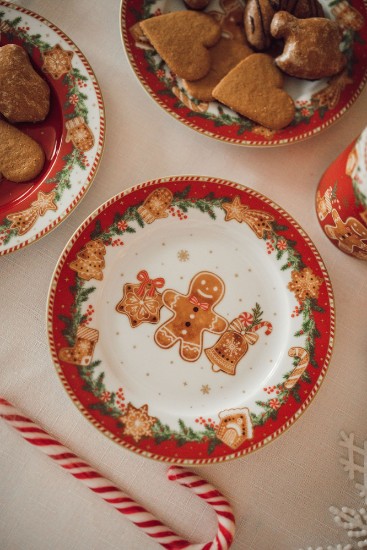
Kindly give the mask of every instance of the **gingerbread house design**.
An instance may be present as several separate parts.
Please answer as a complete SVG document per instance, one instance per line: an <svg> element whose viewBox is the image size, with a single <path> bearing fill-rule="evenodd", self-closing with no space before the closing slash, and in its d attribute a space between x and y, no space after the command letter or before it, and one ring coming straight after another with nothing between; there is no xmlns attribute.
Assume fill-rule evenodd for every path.
<svg viewBox="0 0 367 550"><path fill-rule="evenodd" d="M218 438L231 448L236 449L247 439L252 439L253 435L253 428L250 415L248 408L244 407L245 408L240 408L224 410L219 413L220 422L216 432Z"/></svg>

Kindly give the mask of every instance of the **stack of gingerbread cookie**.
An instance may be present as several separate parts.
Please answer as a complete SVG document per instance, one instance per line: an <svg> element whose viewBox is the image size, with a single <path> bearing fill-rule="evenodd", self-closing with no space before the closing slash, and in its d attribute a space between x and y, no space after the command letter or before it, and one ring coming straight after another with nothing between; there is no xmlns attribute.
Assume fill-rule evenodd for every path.
<svg viewBox="0 0 367 550"><path fill-rule="evenodd" d="M257 123L272 130L279 130L291 124L295 114L295 105L293 99L284 89L284 76L312 80L331 76L341 72L346 64L346 59L340 50L342 32L337 23L325 17L321 4L316 0L248 0L244 9L231 11L228 16L218 16L218 11L205 13L196 11L208 6L208 0L185 0L189 9L152 17L139 23L139 30L144 38L157 52L173 73L182 79L187 91L194 99L205 102L216 100Z"/></svg>
<svg viewBox="0 0 367 550"><path fill-rule="evenodd" d="M21 182L32 180L40 173L44 165L45 157L43 149L37 142L15 126L16 123L29 122L38 122L44 120L49 111L50 103L50 91L48 85L33 68L26 51L21 47L14 44L8 44L0 48L0 113L6 120L0 118L0 174L10 181Z"/></svg>

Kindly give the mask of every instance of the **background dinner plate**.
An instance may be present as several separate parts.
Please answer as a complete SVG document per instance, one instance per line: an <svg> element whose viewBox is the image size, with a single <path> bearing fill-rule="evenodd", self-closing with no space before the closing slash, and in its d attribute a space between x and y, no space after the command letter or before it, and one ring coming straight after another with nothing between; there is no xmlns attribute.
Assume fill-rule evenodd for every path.
<svg viewBox="0 0 367 550"><path fill-rule="evenodd" d="M332 78L315 81L309 81L287 77L285 81L285 88L295 101L296 111L294 121L287 127L279 131L271 131L256 124L214 101L209 103L197 101L188 95L181 80L174 75L155 52L132 34L131 29L140 20L172 11L186 9L183 0L121 0L121 28L123 44L132 68L143 87L157 104L185 125L201 133L223 141L250 146L263 146L287 144L305 139L312 136L336 121L345 113L358 97L365 83L367 75L367 57L365 45L367 37L366 16L366 4L361 0L353 0L349 3L345 0L321 1L326 15L337 21L343 31L342 48L349 60L346 70ZM229 17L242 5L240 0L212 0L205 11L216 12L217 18Z"/></svg>
<svg viewBox="0 0 367 550"><path fill-rule="evenodd" d="M65 34L54 25L40 16L21 7L0 0L0 47L12 42L25 48L36 71L47 81L51 91L50 111L44 122L16 124L19 128L39 142L44 148L46 160L43 170L34 180L24 183L14 183L3 179L0 183L0 255L7 254L34 242L54 228L74 209L91 185L100 161L103 147L105 127L104 107L101 92L92 69L83 54Z"/></svg>
<svg viewBox="0 0 367 550"><path fill-rule="evenodd" d="M123 446L147 457L175 463L206 464L237 458L260 448L289 428L311 402L326 374L332 350L334 329L334 308L332 288L322 260L311 241L291 216L264 196L239 184L209 177L177 176L140 184L113 197L87 218L71 239L59 259L50 288L48 302L48 336L53 359L63 385L84 416L106 435ZM201 342L195 342L190 335L193 327L193 334L201 334Z"/></svg>

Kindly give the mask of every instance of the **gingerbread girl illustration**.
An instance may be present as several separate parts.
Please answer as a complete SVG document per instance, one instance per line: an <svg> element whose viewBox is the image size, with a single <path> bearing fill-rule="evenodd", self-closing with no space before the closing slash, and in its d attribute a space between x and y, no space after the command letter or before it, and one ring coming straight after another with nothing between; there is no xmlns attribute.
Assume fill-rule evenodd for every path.
<svg viewBox="0 0 367 550"><path fill-rule="evenodd" d="M195 361L200 357L203 347L203 333L207 331L216 334L220 334L226 330L228 324L226 320L215 312L214 308L220 301L224 295L225 288L224 283L218 276L210 272L203 271L198 273L191 281L187 295L182 294L174 290L165 290L162 296L164 305L173 312L173 316L156 330L155 341L161 348L170 348L178 342L180 355L186 361Z"/></svg>

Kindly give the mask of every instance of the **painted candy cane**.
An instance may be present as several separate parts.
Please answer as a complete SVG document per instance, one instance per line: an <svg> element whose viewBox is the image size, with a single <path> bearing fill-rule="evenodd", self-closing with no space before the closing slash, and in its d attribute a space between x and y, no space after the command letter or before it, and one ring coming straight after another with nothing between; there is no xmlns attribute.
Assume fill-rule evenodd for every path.
<svg viewBox="0 0 367 550"><path fill-rule="evenodd" d="M251 331L257 332L260 328L265 327L266 327L265 334L266 335L270 335L272 331L273 328L271 323L266 321L263 321L259 323L251 328Z"/></svg>
<svg viewBox="0 0 367 550"><path fill-rule="evenodd" d="M171 466L168 470L167 475L169 479L187 487L213 507L217 515L218 525L217 533L213 541L201 544L193 544L181 538L164 525L149 512L124 493L85 462L25 416L4 399L0 397L0 417L18 431L26 441L36 446L63 468L121 513L167 550L227 550L232 544L235 528L235 519L230 505L220 492L200 477L178 466Z"/></svg>
<svg viewBox="0 0 367 550"><path fill-rule="evenodd" d="M288 378L284 384L285 389L292 389L298 381L301 376L306 369L309 363L309 354L304 348L298 347L293 347L289 349L288 354L291 357L295 357L299 358L299 362L293 370Z"/></svg>

